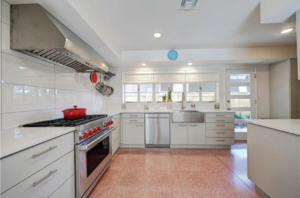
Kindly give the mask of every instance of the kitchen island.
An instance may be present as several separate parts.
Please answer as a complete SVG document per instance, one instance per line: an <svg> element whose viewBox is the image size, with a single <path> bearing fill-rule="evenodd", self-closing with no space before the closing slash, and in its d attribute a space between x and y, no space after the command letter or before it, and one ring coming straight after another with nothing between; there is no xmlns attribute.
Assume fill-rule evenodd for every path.
<svg viewBox="0 0 300 198"><path fill-rule="evenodd" d="M300 197L300 120L298 119L293 120L287 119L280 119L274 120L248 120L248 135L247 139L248 149L248 177L255 185L256 190L258 191L266 197L278 198L287 197Z"/></svg>

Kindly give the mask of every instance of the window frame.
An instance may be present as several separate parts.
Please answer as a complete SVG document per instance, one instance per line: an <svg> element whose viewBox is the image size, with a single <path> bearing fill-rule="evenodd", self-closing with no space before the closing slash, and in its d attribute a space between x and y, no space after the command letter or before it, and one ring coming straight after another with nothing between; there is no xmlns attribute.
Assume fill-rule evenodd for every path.
<svg viewBox="0 0 300 198"><path fill-rule="evenodd" d="M153 89L154 91L153 83L124 83L123 85L122 83L123 91L123 103L152 103L153 101ZM150 102L146 102L140 101L140 94L141 96L140 92L141 93L140 89L140 85L142 85L143 84L147 84L152 85L152 101ZM137 93L137 97L139 99L135 102L127 102L125 101L126 93ZM125 89L125 85L137 85L137 92L124 92L126 91ZM144 93L148 93L146 92L141 92Z"/></svg>
<svg viewBox="0 0 300 198"><path fill-rule="evenodd" d="M186 83L185 90L185 101L190 102L208 102L206 103L216 102L217 94L217 83L219 82L186 82L185 85ZM201 85L202 84L204 83L214 83L214 88L215 100L213 101L203 101L202 97L203 95L203 89ZM191 83L199 84L199 101L187 101L187 93L189 93L186 88L188 84L193 84Z"/></svg>
<svg viewBox="0 0 300 198"><path fill-rule="evenodd" d="M146 82L138 83L138 81L132 83L128 81L127 83L123 82L122 83L122 95L123 103L162 103L162 99L158 98L156 102L157 94L158 94L156 86L157 84L161 84L161 85L165 84L169 84L173 94L174 92L173 90L174 84L182 84L183 86L183 90L184 96L183 100L186 102L195 103L212 103L218 101L219 95L219 78L218 81L210 81L210 79L207 79L201 82L194 82L196 81L188 82L187 79L187 75L190 73L185 73L185 78L184 82L173 82L175 81L167 82L168 81L162 82L155 82L153 79L153 82ZM201 88L199 91L199 100L195 101L188 101L187 98L188 97L187 86L189 84L198 84ZM214 85L214 100L208 101L203 101L203 86L200 85L207 83L213 83ZM141 93L151 93L149 92L141 92L140 86L144 84L147 84L152 85L152 101L141 101ZM131 102L126 102L125 99L125 95L129 93L137 93L137 101ZM125 85L137 85L138 91L136 92L125 92ZM173 101L171 102L175 103L182 102L180 101L174 101L174 97L172 97ZM201 72L198 74L204 74L207 72ZM132 75L128 73L127 73L124 75ZM208 74L212 73L212 72L208 72ZM211 95L206 96L209 98L210 96ZM172 73L166 73L169 74L174 74ZM199 73L194 73L197 74ZM155 75L157 74L152 74Z"/></svg>

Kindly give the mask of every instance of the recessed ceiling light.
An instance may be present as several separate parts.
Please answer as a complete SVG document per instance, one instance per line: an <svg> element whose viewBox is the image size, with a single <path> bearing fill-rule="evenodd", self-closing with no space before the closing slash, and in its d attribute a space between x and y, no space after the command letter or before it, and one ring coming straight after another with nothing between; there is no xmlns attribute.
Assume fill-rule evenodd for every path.
<svg viewBox="0 0 300 198"><path fill-rule="evenodd" d="M146 66L146 64L144 63L140 64L143 66Z"/></svg>
<svg viewBox="0 0 300 198"><path fill-rule="evenodd" d="M189 62L188 65L190 65L190 66L194 64L191 62Z"/></svg>
<svg viewBox="0 0 300 198"><path fill-rule="evenodd" d="M21 69L25 69L25 67L18 67Z"/></svg>
<svg viewBox="0 0 300 198"><path fill-rule="evenodd" d="M161 37L161 34L160 33L156 33L153 35L156 39L157 38Z"/></svg>
<svg viewBox="0 0 300 198"><path fill-rule="evenodd" d="M289 33L290 32L294 30L294 28L288 28L280 32L283 34Z"/></svg>

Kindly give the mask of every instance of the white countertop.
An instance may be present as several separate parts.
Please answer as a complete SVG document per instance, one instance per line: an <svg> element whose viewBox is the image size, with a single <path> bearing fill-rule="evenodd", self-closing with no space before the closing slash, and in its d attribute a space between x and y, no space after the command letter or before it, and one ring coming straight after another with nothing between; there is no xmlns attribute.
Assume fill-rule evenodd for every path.
<svg viewBox="0 0 300 198"><path fill-rule="evenodd" d="M298 135L300 135L300 119L255 119L253 120L245 120L245 122L265 127L270 128L277 130L282 131L293 134Z"/></svg>
<svg viewBox="0 0 300 198"><path fill-rule="evenodd" d="M108 116L112 116L123 113L174 113L172 112L177 111L181 109L161 110L162 109L157 110L153 109L148 109L150 110L111 110L101 111L101 114L107 114ZM198 111L204 113L235 113L235 111L223 109L217 110L201 110L193 109L189 109L184 111Z"/></svg>
<svg viewBox="0 0 300 198"><path fill-rule="evenodd" d="M75 127L44 127L38 128L34 127L30 128L23 128L19 127L19 128L10 129L2 131L1 132L0 140L1 142L0 155L0 159L20 151L36 145L49 140L60 136L73 131L75 130Z"/></svg>

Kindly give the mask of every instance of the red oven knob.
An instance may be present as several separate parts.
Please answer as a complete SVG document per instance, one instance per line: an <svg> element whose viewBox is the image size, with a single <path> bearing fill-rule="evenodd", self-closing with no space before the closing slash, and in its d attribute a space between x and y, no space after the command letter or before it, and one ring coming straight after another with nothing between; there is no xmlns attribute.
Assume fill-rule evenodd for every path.
<svg viewBox="0 0 300 198"><path fill-rule="evenodd" d="M111 125L112 124L115 122L111 121Z"/></svg>
<svg viewBox="0 0 300 198"><path fill-rule="evenodd" d="M96 126L93 130L93 133L97 133L98 131Z"/></svg>
<svg viewBox="0 0 300 198"><path fill-rule="evenodd" d="M109 126L109 122L108 121L105 125L107 128Z"/></svg>
<svg viewBox="0 0 300 198"><path fill-rule="evenodd" d="M88 136L89 135L93 135L93 130L89 130Z"/></svg>
<svg viewBox="0 0 300 198"><path fill-rule="evenodd" d="M89 136L90 135L86 132L82 134L83 139L84 138L88 138Z"/></svg>
<svg viewBox="0 0 300 198"><path fill-rule="evenodd" d="M101 131L101 127L99 125L97 128L98 132Z"/></svg>

